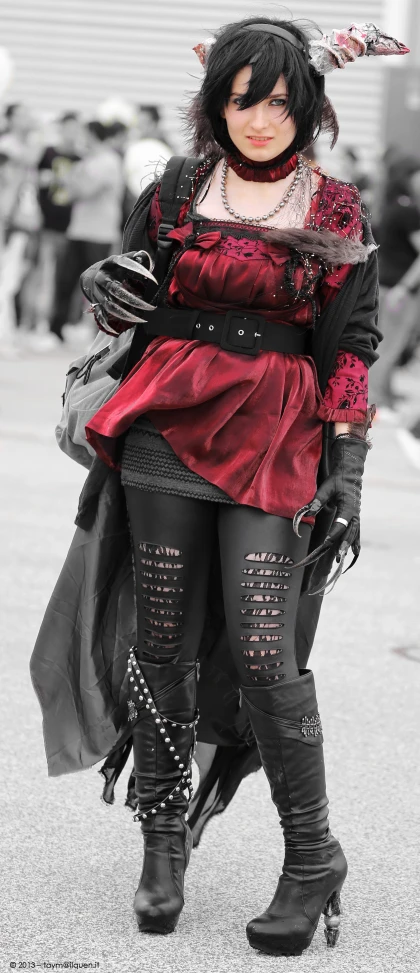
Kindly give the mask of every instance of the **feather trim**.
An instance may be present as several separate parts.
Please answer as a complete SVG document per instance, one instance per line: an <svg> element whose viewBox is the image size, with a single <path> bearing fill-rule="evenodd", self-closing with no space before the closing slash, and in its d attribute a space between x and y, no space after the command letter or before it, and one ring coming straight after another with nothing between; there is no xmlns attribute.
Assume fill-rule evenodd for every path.
<svg viewBox="0 0 420 973"><path fill-rule="evenodd" d="M353 264L366 263L372 251L377 249L377 245L373 243L365 244L361 241L357 241L342 237L330 230L322 230L316 231L308 229L298 229L289 228L282 230L271 229L264 232L264 239L269 239L273 242L287 246L297 251L312 255L322 260L325 264L335 266L346 264Z"/></svg>

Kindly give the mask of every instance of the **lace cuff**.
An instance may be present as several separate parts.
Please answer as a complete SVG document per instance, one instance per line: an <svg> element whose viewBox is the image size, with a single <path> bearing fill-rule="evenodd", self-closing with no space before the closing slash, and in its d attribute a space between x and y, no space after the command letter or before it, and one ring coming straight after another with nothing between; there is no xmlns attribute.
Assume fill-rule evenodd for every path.
<svg viewBox="0 0 420 973"><path fill-rule="evenodd" d="M356 355L347 352L339 351L331 374L328 382L323 401L318 411L318 417L327 422L364 422L366 418L368 402L368 368Z"/></svg>

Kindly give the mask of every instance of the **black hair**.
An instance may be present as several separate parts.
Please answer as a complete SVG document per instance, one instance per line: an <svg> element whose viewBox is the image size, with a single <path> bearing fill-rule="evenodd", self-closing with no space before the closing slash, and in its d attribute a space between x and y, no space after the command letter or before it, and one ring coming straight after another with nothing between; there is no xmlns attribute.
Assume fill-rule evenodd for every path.
<svg viewBox="0 0 420 973"><path fill-rule="evenodd" d="M111 137L117 136L127 132L127 125L120 121L116 120L108 125L107 127L109 131Z"/></svg>
<svg viewBox="0 0 420 973"><path fill-rule="evenodd" d="M14 104L9 104L6 108L4 113L7 120L10 121L13 117L16 112L17 111L22 107L22 103L12 103Z"/></svg>
<svg viewBox="0 0 420 973"><path fill-rule="evenodd" d="M86 126L87 130L92 134L93 134L96 139L101 142L113 137L116 133L113 125L104 125L102 122L94 120L87 123Z"/></svg>
<svg viewBox="0 0 420 973"><path fill-rule="evenodd" d="M157 124L159 123L161 119L159 107L155 105L149 105L139 104L138 107L139 110L148 114L153 122Z"/></svg>
<svg viewBox="0 0 420 973"><path fill-rule="evenodd" d="M64 124L68 121L78 121L79 117L76 112L68 111L59 116L58 121L60 124Z"/></svg>
<svg viewBox="0 0 420 973"><path fill-rule="evenodd" d="M262 17L253 17L229 24L216 33L216 41L209 53L205 76L201 88L186 113L187 124L193 138L193 152L205 155L220 155L220 148L226 152L234 152L235 148L229 136L226 123L220 115L230 96L232 82L239 70L248 65L252 64L252 73L247 91L240 99L239 107L245 109L260 102L269 96L280 75L284 76L288 90L287 114L293 118L297 132L292 144L286 151L285 157L304 149L314 142L321 131L330 131L332 148L338 138L338 122L333 108L325 93L325 78L317 74L309 62L309 42L315 25L311 25L305 30L295 21L278 20ZM277 26L290 32L303 46L303 50L274 34L257 31L244 31L244 27L257 23Z"/></svg>

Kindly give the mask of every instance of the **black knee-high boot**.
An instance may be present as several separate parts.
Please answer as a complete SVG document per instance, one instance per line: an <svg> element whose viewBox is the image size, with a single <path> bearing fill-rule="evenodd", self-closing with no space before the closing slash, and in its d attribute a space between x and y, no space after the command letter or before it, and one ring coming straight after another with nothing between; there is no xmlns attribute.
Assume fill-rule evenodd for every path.
<svg viewBox="0 0 420 973"><path fill-rule="evenodd" d="M347 873L347 863L339 843L329 832L321 727L312 672L303 670L300 678L283 683L276 682L264 687L242 687L242 695L246 703L265 772L269 781L273 800L278 810L285 840L285 860L275 895L267 910L247 925L247 936L251 946L271 955L299 955L310 945L321 914L325 917L327 945L332 946L337 942L340 919L340 891Z"/></svg>
<svg viewBox="0 0 420 973"><path fill-rule="evenodd" d="M192 835L185 818L192 792L191 763L195 740L197 663L169 664L138 663L132 653L133 701L139 700L149 711L148 716L133 727L133 747L138 809L136 817L141 823L144 840L144 857L142 874L134 901L134 909L139 928L142 932L169 933L174 931L184 904L184 875L192 850Z"/></svg>

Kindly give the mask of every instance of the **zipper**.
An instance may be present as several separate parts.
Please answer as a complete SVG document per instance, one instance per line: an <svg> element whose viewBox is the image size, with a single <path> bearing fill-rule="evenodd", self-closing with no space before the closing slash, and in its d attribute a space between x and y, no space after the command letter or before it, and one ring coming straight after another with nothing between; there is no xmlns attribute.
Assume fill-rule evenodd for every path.
<svg viewBox="0 0 420 973"><path fill-rule="evenodd" d="M75 377L77 379L83 378L83 384L85 385L89 382L93 366L108 355L110 351L110 344L85 361L81 367L78 370Z"/></svg>

